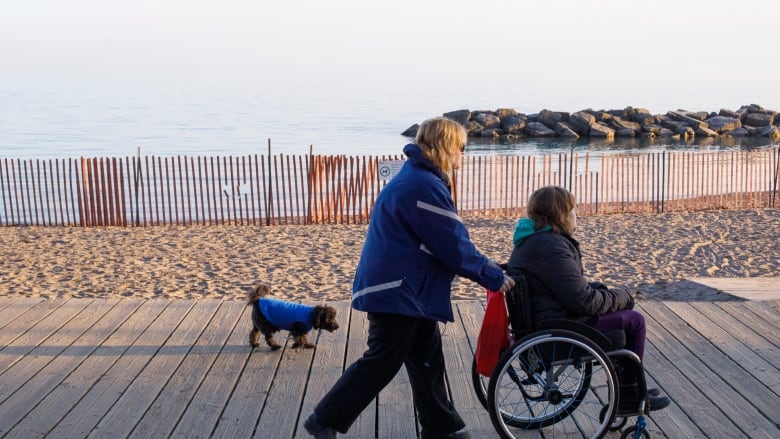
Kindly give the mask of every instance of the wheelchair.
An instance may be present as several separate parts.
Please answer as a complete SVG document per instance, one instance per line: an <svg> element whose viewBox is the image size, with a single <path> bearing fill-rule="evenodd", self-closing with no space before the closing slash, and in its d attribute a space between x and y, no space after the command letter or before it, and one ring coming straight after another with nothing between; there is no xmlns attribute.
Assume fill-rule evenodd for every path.
<svg viewBox="0 0 780 439"><path fill-rule="evenodd" d="M523 275L515 275L515 285L505 296L509 319L510 347L503 351L490 378L477 373L476 355L472 365L472 380L479 400L488 411L493 425L501 438L509 439L531 437L567 437L600 438L609 432L623 429L630 417L638 416L635 424L622 430L621 438L649 438L645 417L649 412L645 376L641 360L634 352L624 349L625 333L621 331L605 334L591 327L572 320L546 320L533 327L530 313L528 285Z"/></svg>

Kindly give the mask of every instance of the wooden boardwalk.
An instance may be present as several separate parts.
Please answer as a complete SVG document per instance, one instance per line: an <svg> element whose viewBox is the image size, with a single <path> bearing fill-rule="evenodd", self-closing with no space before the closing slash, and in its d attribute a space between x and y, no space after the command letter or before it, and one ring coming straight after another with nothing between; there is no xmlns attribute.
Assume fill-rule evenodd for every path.
<svg viewBox="0 0 780 439"><path fill-rule="evenodd" d="M343 328L333 333L313 334L317 349L270 351L264 347L253 350L246 343L250 325L248 309L243 302L211 300L61 299L50 300L0 297L0 437L25 438L137 437L292 438L308 437L300 426L316 402L351 362L364 352L367 326L364 314L350 311L348 302L336 302ZM780 302L642 302L640 306L648 318L648 343L645 361L650 383L661 388L674 402L668 409L653 413L648 426L653 437L686 438L780 438ZM448 385L456 406L476 438L496 437L487 412L480 406L471 384L470 366L484 306L480 301L455 302L456 322L442 328L448 375ZM417 438L417 428L408 380L403 372L386 388L344 438Z"/></svg>

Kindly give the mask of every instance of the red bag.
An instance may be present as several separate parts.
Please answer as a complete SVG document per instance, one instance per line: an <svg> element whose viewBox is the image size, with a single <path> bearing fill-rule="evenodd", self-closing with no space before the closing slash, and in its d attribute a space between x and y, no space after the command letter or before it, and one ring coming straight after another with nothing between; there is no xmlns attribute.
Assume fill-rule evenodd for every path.
<svg viewBox="0 0 780 439"><path fill-rule="evenodd" d="M503 292L495 292L487 290L487 304L483 320L478 338L475 356L476 362L476 369L479 374L487 377L491 376L500 356L501 352L509 347L509 322L506 305Z"/></svg>

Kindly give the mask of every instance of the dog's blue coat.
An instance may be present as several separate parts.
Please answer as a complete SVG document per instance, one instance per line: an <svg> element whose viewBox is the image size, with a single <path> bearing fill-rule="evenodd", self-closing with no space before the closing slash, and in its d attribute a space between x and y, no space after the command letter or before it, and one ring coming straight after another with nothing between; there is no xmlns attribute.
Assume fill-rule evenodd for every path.
<svg viewBox="0 0 780 439"><path fill-rule="evenodd" d="M315 307L298 303L294 303L272 298L267 298L263 297L258 302L258 306L267 319L275 326L281 329L290 330L294 322L300 322L304 324L307 331L312 330L312 324L310 316Z"/></svg>

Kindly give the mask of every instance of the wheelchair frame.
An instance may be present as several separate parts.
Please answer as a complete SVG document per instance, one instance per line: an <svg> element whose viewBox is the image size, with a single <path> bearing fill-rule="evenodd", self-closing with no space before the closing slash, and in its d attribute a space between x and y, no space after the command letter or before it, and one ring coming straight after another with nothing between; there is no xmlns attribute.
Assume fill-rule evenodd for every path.
<svg viewBox="0 0 780 439"><path fill-rule="evenodd" d="M605 334L591 327L572 320L547 320L533 328L529 300L529 291L524 275L512 275L516 285L505 296L510 322L510 347L503 352L489 379L476 371L476 356L472 366L472 380L479 400L489 412L492 424L501 437L507 439L526 437L555 437L560 435L589 438L601 438L609 431L619 430L625 426L629 417L637 416L636 423L623 430L621 438L648 438L645 415L649 413L646 382L642 362L636 354L622 347L625 343L625 332Z"/></svg>

